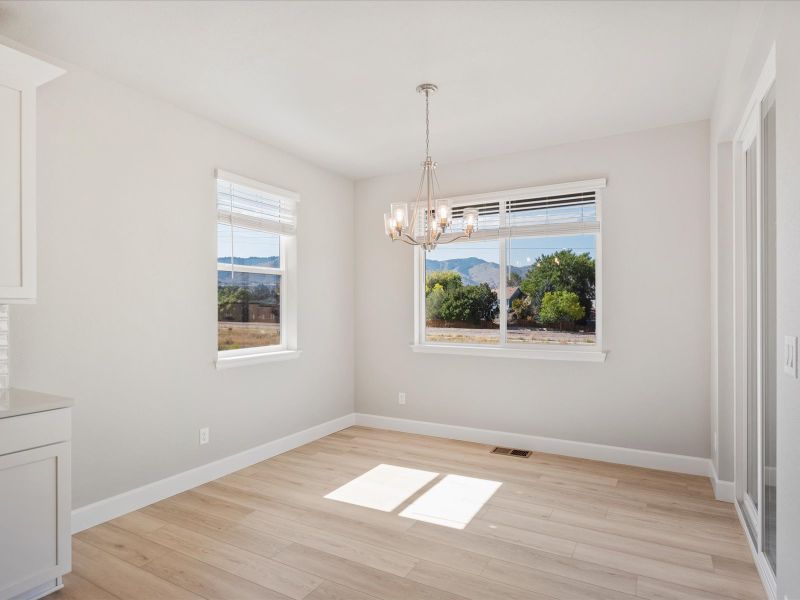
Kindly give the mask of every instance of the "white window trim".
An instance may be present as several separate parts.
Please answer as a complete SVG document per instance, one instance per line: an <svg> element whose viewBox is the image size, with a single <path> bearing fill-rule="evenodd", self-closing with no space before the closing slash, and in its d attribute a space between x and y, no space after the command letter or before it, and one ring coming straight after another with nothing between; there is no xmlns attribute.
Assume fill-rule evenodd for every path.
<svg viewBox="0 0 800 600"><path fill-rule="evenodd" d="M595 264L595 290L596 340L594 344L577 346L558 346L551 344L517 344L505 342L495 345L470 345L442 342L431 343L425 340L425 251L417 245L414 249L414 342L411 346L412 351L419 353L534 359L591 362L604 362L607 354L603 347L602 266L602 196L607 181L603 179L598 179L477 194L448 198L454 206L498 201L497 202L562 193L594 191L596 195L596 212L600 229L596 231ZM505 340L506 324L505 286L501 284L498 288L498 304L500 308L500 339ZM504 275L506 267L506 237L500 237L500 272ZM574 234L587 233L576 225ZM570 235L569 228L565 226L562 235Z"/></svg>
<svg viewBox="0 0 800 600"><path fill-rule="evenodd" d="M216 368L219 370L236 367L247 366L258 364L296 359L300 357L302 351L296 350L275 350L277 351L264 352L238 356L233 356L219 357L216 361Z"/></svg>
<svg viewBox="0 0 800 600"><path fill-rule="evenodd" d="M268 194L284 198L299 203L301 198L298 193L272 185L268 184L220 169L215 169L215 179L221 179L231 183L238 184L258 190Z"/></svg>
<svg viewBox="0 0 800 600"><path fill-rule="evenodd" d="M218 282L219 270L279 275L281 276L280 293L280 338L282 343L277 345L217 351L216 368L221 369L299 358L301 352L298 348L297 313L297 282L296 235L279 234L280 244L280 268L218 263L215 275ZM217 169L215 173L215 179L222 179L288 198L296 202L300 201L300 194ZM223 222L218 217L216 224Z"/></svg>

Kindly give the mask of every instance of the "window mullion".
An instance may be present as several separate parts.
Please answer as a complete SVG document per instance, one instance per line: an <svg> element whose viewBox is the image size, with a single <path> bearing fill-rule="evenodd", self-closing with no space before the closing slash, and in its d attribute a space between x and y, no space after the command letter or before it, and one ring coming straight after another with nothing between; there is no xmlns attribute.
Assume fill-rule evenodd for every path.
<svg viewBox="0 0 800 600"><path fill-rule="evenodd" d="M501 235L499 238L499 271L498 296L500 327L499 336L500 337L499 344L503 347L507 342L507 258L508 238ZM506 206L506 200L504 199L499 201L499 228L502 233L507 223Z"/></svg>

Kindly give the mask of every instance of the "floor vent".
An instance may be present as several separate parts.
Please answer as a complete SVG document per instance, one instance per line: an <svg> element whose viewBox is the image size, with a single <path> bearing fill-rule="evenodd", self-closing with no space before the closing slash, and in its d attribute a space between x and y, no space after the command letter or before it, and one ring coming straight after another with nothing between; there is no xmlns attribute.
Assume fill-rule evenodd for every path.
<svg viewBox="0 0 800 600"><path fill-rule="evenodd" d="M495 454L520 457L526 458L531 457L532 451L519 449L515 449L500 447L495 447L491 452Z"/></svg>

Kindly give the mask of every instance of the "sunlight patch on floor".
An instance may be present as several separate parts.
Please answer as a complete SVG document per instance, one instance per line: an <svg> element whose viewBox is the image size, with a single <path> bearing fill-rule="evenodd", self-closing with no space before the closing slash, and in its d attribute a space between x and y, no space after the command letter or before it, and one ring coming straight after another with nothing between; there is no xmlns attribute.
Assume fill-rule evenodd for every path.
<svg viewBox="0 0 800 600"><path fill-rule="evenodd" d="M398 516L458 529L464 529L502 484L501 482L457 475L449 474L405 508ZM421 489L438 477L438 473L385 464L381 464L326 495L324 498L391 513Z"/></svg>
<svg viewBox="0 0 800 600"><path fill-rule="evenodd" d="M383 511L390 512L394 510L419 490L437 477L439 473L401 467L385 464L380 464L369 471L347 483L325 496L325 498Z"/></svg>
<svg viewBox="0 0 800 600"><path fill-rule="evenodd" d="M446 476L439 482L400 513L400 516L457 529L464 529L502 484L501 482L450 474Z"/></svg>

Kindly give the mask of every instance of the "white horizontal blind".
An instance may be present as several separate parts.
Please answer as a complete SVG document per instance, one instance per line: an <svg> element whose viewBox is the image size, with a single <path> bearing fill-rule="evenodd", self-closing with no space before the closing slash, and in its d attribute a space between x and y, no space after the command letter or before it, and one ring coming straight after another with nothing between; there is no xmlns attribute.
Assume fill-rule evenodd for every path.
<svg viewBox="0 0 800 600"><path fill-rule="evenodd" d="M583 191L538 196L534 193L520 197L505 198L502 193L498 193L498 199L474 201L461 204L455 201L452 212L452 226L442 238L455 237L463 233L463 213L466 208L477 209L479 215L477 231L472 235L472 239L491 239L540 235L554 235L575 234L596 232L600 230L600 224L597 208L597 191L592 189Z"/></svg>
<svg viewBox="0 0 800 600"><path fill-rule="evenodd" d="M596 192L592 190L583 192L560 194L534 198L515 199L505 202L505 236L514 237L547 234L575 233L599 231L599 224L596 206Z"/></svg>
<svg viewBox="0 0 800 600"><path fill-rule="evenodd" d="M288 193L285 195L272 191L265 185L254 187L231 179L243 179L221 172L217 172L217 199L218 221L238 227L284 235L292 235L296 234L297 218L297 200Z"/></svg>

